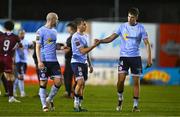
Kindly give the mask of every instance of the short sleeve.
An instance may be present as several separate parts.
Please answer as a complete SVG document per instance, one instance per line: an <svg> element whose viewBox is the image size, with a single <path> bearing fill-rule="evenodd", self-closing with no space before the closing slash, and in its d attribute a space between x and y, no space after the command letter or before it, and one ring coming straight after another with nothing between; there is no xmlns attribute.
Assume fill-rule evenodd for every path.
<svg viewBox="0 0 180 117"><path fill-rule="evenodd" d="M113 32L120 36L122 33L121 34L122 24L115 30L117 31Z"/></svg>
<svg viewBox="0 0 180 117"><path fill-rule="evenodd" d="M42 37L42 31L39 29L36 33L36 43L37 43L41 44L42 40L43 35Z"/></svg>
<svg viewBox="0 0 180 117"><path fill-rule="evenodd" d="M146 40L144 39L148 39L148 35L144 27L145 26L141 26L141 39Z"/></svg>

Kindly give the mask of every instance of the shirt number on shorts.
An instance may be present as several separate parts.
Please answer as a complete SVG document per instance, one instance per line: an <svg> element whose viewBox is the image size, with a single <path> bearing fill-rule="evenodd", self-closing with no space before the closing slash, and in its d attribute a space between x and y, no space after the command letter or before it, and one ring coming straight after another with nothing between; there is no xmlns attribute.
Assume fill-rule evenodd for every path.
<svg viewBox="0 0 180 117"><path fill-rule="evenodd" d="M9 40L5 40L4 43L3 51L4 49L4 51L8 51L10 45L10 41Z"/></svg>

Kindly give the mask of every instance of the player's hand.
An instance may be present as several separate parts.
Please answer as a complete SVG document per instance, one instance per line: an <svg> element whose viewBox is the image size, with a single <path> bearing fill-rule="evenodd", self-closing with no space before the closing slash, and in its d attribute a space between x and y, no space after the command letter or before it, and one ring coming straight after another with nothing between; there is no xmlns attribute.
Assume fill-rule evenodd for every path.
<svg viewBox="0 0 180 117"><path fill-rule="evenodd" d="M45 67L43 63L42 62L38 62L38 68L40 69L44 69Z"/></svg>
<svg viewBox="0 0 180 117"><path fill-rule="evenodd" d="M62 43L56 43L56 48L57 50L61 50L64 49L64 44Z"/></svg>
<svg viewBox="0 0 180 117"><path fill-rule="evenodd" d="M19 43L19 48L23 48L23 47L22 43Z"/></svg>
<svg viewBox="0 0 180 117"><path fill-rule="evenodd" d="M70 49L70 47L66 46L62 46L61 50L62 48L62 50L67 49L71 50Z"/></svg>
<svg viewBox="0 0 180 117"><path fill-rule="evenodd" d="M152 59L150 58L147 59L147 64L146 68L148 68L152 66Z"/></svg>
<svg viewBox="0 0 180 117"><path fill-rule="evenodd" d="M93 71L93 67L91 66L89 66L89 73L92 73Z"/></svg>
<svg viewBox="0 0 180 117"><path fill-rule="evenodd" d="M98 39L94 39L94 45L97 46L100 44L100 40Z"/></svg>

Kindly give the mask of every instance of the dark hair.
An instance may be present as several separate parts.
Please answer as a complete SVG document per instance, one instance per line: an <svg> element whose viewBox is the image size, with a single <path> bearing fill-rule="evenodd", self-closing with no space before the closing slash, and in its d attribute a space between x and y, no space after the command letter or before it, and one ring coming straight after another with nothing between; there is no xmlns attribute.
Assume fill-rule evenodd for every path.
<svg viewBox="0 0 180 117"><path fill-rule="evenodd" d="M133 14L131 15L138 16L139 15L139 11L138 8L133 7L128 10L128 14Z"/></svg>
<svg viewBox="0 0 180 117"><path fill-rule="evenodd" d="M75 32L77 29L77 27L75 23L73 22L69 22L67 25L67 27L71 27Z"/></svg>
<svg viewBox="0 0 180 117"><path fill-rule="evenodd" d="M75 25L77 26L81 24L81 22L84 22L86 20L82 18L76 18L74 21Z"/></svg>
<svg viewBox="0 0 180 117"><path fill-rule="evenodd" d="M14 22L10 20L9 20L4 23L4 27L6 30L10 30L10 31L14 29Z"/></svg>

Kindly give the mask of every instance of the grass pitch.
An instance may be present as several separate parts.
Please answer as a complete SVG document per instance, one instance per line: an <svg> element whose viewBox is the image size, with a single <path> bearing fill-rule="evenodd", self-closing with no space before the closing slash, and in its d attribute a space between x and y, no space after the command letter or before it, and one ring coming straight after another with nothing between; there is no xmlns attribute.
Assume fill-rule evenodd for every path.
<svg viewBox="0 0 180 117"><path fill-rule="evenodd" d="M131 113L133 101L132 97L133 91L131 86L126 86L125 88L124 97L123 108L122 112L116 112L117 99L116 86L86 86L84 99L83 106L87 108L89 112L73 112L73 99L68 99L62 96L64 92L64 88L61 88L58 94L55 98L54 101L56 109L54 112L42 112L40 101L39 97L37 96L38 90L38 86L36 85L30 86L29 84L26 88L27 97L23 98L16 98L23 102L19 103L8 103L8 98L3 96L3 91L0 97L0 116L87 116L85 117L92 116L108 116L106 117L115 116L180 116L180 86L141 86L140 106L141 112L133 113L132 111ZM47 88L50 89L50 87ZM1 89L2 91L2 86Z"/></svg>

